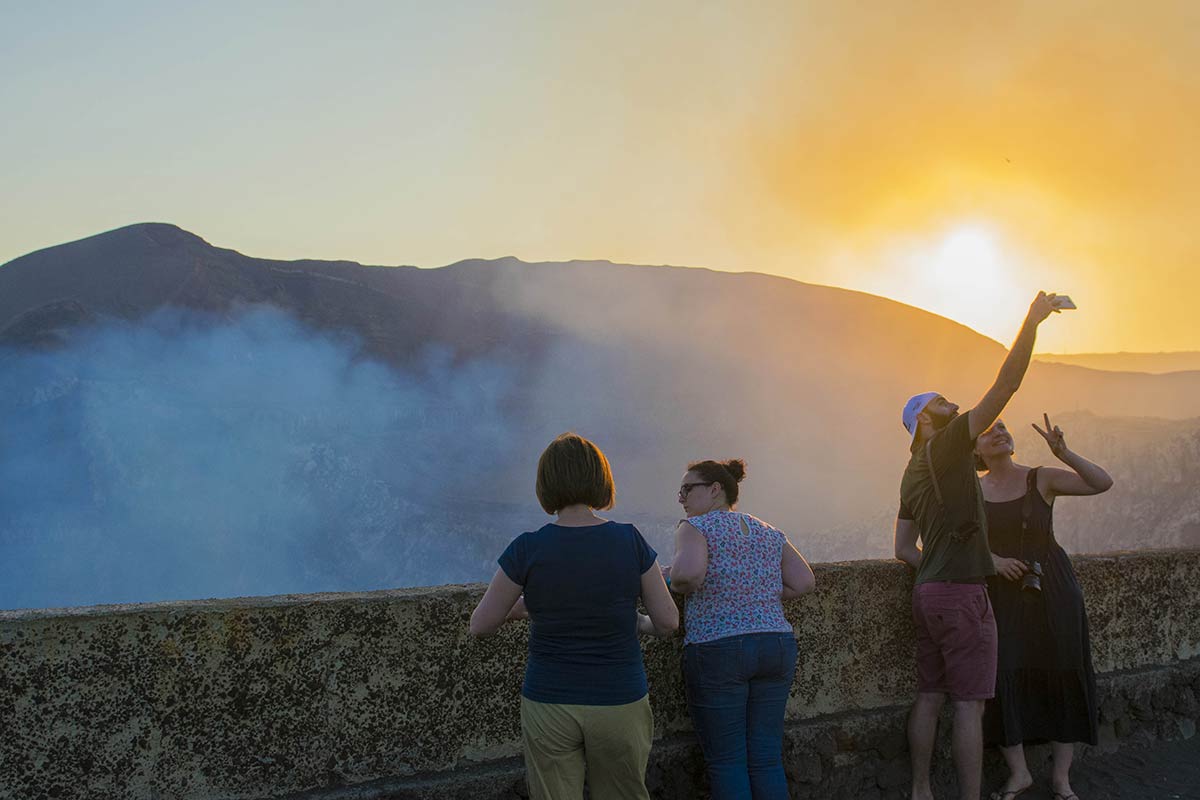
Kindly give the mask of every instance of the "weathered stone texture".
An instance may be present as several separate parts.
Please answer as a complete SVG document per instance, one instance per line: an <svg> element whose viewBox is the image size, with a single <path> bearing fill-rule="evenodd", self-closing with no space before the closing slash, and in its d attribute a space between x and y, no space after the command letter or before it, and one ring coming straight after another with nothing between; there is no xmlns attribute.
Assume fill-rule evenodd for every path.
<svg viewBox="0 0 1200 800"><path fill-rule="evenodd" d="M467 619L483 587L450 586L427 589L11 612L0 613L0 798L76 797L175 798L256 798L301 793L311 797L516 797L522 795L518 741L518 699L524 661L525 625L509 625L497 637L475 641L466 634ZM801 797L897 796L907 773L902 709L912 690L914 674L907 570L889 561L818 565L818 592L787 605L800 645L800 665L788 710L788 770ZM1096 666L1101 673L1178 664L1200 652L1200 550L1084 557L1076 561L1091 616ZM648 779L658 798L697 797L702 787L700 759L688 733L676 641L646 640L645 651L659 741ZM1194 730L1200 679L1167 680L1152 670L1127 691L1106 694L1102 720L1109 743L1128 737L1176 738Z"/></svg>

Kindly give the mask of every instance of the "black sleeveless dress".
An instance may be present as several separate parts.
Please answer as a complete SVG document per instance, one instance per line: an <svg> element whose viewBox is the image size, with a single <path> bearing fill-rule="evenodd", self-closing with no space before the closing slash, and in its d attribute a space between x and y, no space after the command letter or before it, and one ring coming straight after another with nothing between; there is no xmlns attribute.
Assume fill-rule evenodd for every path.
<svg viewBox="0 0 1200 800"><path fill-rule="evenodd" d="M1010 581L1001 576L988 577L988 588L994 611L998 635L998 663L996 697L985 704L984 731L986 744L1006 746L1043 743L1048 741L1097 743L1098 712L1086 612L1082 592L1069 559L1053 535L1052 509L1036 488L1036 469L1032 469L1026 486L1030 496L1028 528L1022 533L1026 497L998 503L987 502L988 535L992 551L999 556L1042 562L1041 592L1021 590L1021 581Z"/></svg>

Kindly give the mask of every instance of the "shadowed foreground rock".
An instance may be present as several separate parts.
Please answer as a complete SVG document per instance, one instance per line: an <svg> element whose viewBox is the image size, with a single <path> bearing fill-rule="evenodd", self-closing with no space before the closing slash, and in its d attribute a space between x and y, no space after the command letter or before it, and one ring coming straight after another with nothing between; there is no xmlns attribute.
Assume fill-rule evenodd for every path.
<svg viewBox="0 0 1200 800"><path fill-rule="evenodd" d="M518 624L487 640L470 640L465 624L482 586L452 586L431 589L10 612L0 612L0 797L208 798L505 798L525 796L519 755L518 704L527 629ZM785 755L794 797L901 798L909 780L903 722L914 679L907 569L891 562L818 565L818 592L786 606L800 642L800 664L789 704ZM1200 550L1082 557L1075 561L1088 603L1102 702L1102 751L1193 736L1200 711ZM644 642L658 737L647 781L655 798L704 797L701 759L690 735L678 666L681 640ZM952 781L945 729L937 759L939 783ZM998 757L990 758L989 775L998 775Z"/></svg>

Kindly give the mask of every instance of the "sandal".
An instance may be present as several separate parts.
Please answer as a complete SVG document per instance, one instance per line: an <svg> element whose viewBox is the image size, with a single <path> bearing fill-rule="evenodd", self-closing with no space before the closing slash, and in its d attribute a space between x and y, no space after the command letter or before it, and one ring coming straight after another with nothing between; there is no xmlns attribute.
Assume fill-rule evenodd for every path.
<svg viewBox="0 0 1200 800"><path fill-rule="evenodd" d="M1002 792L997 791L992 793L989 797L989 800L1015 800L1031 788L1031 786L1027 786L1020 789ZM1062 800L1068 800L1066 797Z"/></svg>
<svg viewBox="0 0 1200 800"><path fill-rule="evenodd" d="M1076 794L1072 793L1068 794L1061 794L1057 792L1053 792L1053 800L1079 800Z"/></svg>

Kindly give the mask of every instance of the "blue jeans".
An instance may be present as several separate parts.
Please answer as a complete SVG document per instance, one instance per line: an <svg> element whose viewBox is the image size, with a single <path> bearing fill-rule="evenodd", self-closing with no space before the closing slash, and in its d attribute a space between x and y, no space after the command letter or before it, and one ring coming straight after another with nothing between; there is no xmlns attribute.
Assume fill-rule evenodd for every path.
<svg viewBox="0 0 1200 800"><path fill-rule="evenodd" d="M782 745L785 709L796 667L797 645L792 633L758 633L728 637L710 642L688 645L684 649L684 671L689 711L706 762L713 800L785 800L789 797L782 759Z"/></svg>

